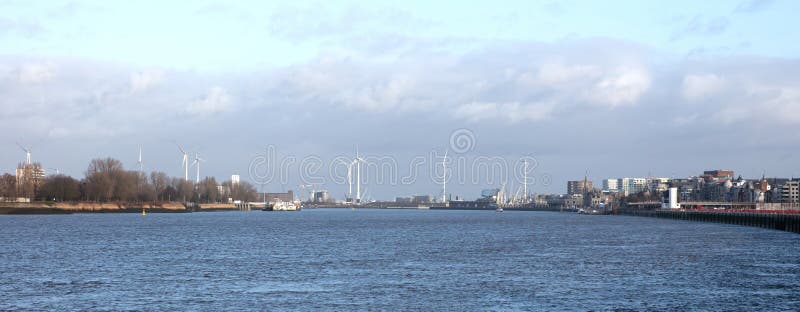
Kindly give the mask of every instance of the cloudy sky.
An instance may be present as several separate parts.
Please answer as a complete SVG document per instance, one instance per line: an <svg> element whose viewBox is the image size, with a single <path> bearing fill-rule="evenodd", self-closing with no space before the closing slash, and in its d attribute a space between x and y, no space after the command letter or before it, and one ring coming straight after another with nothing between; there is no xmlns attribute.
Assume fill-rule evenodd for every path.
<svg viewBox="0 0 800 312"><path fill-rule="evenodd" d="M135 168L139 144L143 149L145 169L182 176L181 156L174 142L205 157L202 174L226 179L234 172L263 185L264 190L296 189L301 182L298 165L287 170L287 178L270 180L251 176L254 161L271 145L280 159L318 157L327 169L337 155L351 157L357 147L370 161L394 157L401 174L411 172L413 158L448 151L452 168L461 157L470 165L479 157L501 157L511 161L528 156L535 164L531 182L536 192L564 192L566 180L581 178L587 169L591 179L630 176L689 176L714 168L730 168L746 176L800 176L800 26L796 18L800 1L463 1L320 1L316 2L218 1L28 1L0 0L0 155L0 171L9 172L26 156L14 142L33 147L33 160L81 178L90 158L110 156L122 160L128 168ZM415 184L364 182L371 198L440 192L430 174L430 160L420 170ZM497 180L451 184L450 192L471 198L481 189L502 183ZM337 198L346 191L347 185L330 179L319 182ZM453 135L467 133L469 148L453 147Z"/></svg>

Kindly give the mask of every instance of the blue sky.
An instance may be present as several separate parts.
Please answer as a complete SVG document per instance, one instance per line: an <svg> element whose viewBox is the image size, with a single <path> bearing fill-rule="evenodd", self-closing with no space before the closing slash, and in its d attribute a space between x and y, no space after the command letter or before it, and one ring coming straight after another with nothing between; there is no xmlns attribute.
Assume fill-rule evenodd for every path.
<svg viewBox="0 0 800 312"><path fill-rule="evenodd" d="M0 140L0 171L10 172L24 156L13 144L18 141L34 147L34 159L80 178L90 158L105 156L117 157L133 168L137 146L144 145L149 170L160 170L176 176L182 173L173 140L203 153L208 161L203 173L221 178L248 171L249 162L268 145L275 145L284 155L317 155L324 159L352 153L357 144L367 156L391 155L403 162L445 147L456 129L470 129L478 145L463 157L493 155L514 159L529 155L538 159L537 175L547 175L553 184L539 186L538 191L564 192L565 180L580 178L588 168L592 179L647 175L686 176L711 168L731 168L749 177L764 173L782 176L800 175L797 165L800 119L800 28L793 15L800 10L800 1L324 1L313 2L221 1L10 1L0 2ZM431 179L410 185L371 186L375 197L437 192ZM489 182L450 187L455 194L472 197ZM293 174L287 181L264 184L263 189L287 189L301 182ZM329 183L326 187L337 196L346 185Z"/></svg>
<svg viewBox="0 0 800 312"><path fill-rule="evenodd" d="M104 60L144 66L162 66L170 68L225 71L295 64L309 61L321 53L346 46L349 40L382 35L403 36L417 39L454 40L452 50L466 52L478 42L499 40L551 42L568 39L601 37L635 42L677 57L698 53L702 55L745 54L778 57L793 57L800 53L798 27L791 27L800 5L795 1L506 1L500 3L493 1L379 1L374 3L361 1L279 2L257 1L246 2L154 1L121 2L113 1L44 1L31 3L26 1L6 1L0 15L5 30L1 52L5 54L50 57L68 57Z"/></svg>

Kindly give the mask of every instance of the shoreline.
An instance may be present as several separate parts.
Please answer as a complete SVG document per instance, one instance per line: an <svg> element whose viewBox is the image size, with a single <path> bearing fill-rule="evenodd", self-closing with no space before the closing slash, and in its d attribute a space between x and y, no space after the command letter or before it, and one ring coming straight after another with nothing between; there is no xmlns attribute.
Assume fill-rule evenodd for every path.
<svg viewBox="0 0 800 312"><path fill-rule="evenodd" d="M108 203L86 202L43 202L21 203L5 202L7 203L0 203L0 215L68 214L79 213L140 213L144 210L149 213L181 213L215 211L236 211L239 209L233 204L203 204L187 206L182 203L178 202L138 203Z"/></svg>

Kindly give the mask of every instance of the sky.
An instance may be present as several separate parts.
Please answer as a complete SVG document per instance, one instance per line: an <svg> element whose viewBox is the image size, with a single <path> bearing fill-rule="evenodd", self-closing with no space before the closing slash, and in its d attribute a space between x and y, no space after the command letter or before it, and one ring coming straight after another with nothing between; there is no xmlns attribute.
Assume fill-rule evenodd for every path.
<svg viewBox="0 0 800 312"><path fill-rule="evenodd" d="M134 170L141 145L145 170L184 176L177 143L202 158L201 175L225 180L235 173L266 191L296 190L300 184L312 184L340 199L347 192L346 169L357 149L365 161L362 179L368 197L384 199L415 194L440 194L442 153L447 149L448 193L474 199L481 189L504 185L512 191L521 187L519 159L529 160L528 183L533 192L565 192L567 180L589 178L599 184L601 179L644 176L685 177L710 169L732 169L746 177L800 175L800 26L796 20L800 1L288 1L4 1L0 3L0 169L11 173L26 155L15 143L31 147L34 162L82 178L91 158L115 157ZM504 173L483 170L502 161ZM387 179L385 166L396 167Z"/></svg>

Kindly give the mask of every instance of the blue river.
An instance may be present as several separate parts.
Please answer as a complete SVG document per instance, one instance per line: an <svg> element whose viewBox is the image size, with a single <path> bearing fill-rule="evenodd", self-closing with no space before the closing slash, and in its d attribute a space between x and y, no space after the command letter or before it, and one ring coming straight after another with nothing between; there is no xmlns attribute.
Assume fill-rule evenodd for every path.
<svg viewBox="0 0 800 312"><path fill-rule="evenodd" d="M619 216L596 216L543 212L309 209L298 212L231 212L176 214L97 214L0 216L0 310L206 310L459 310L800 310L800 235L743 226Z"/></svg>

